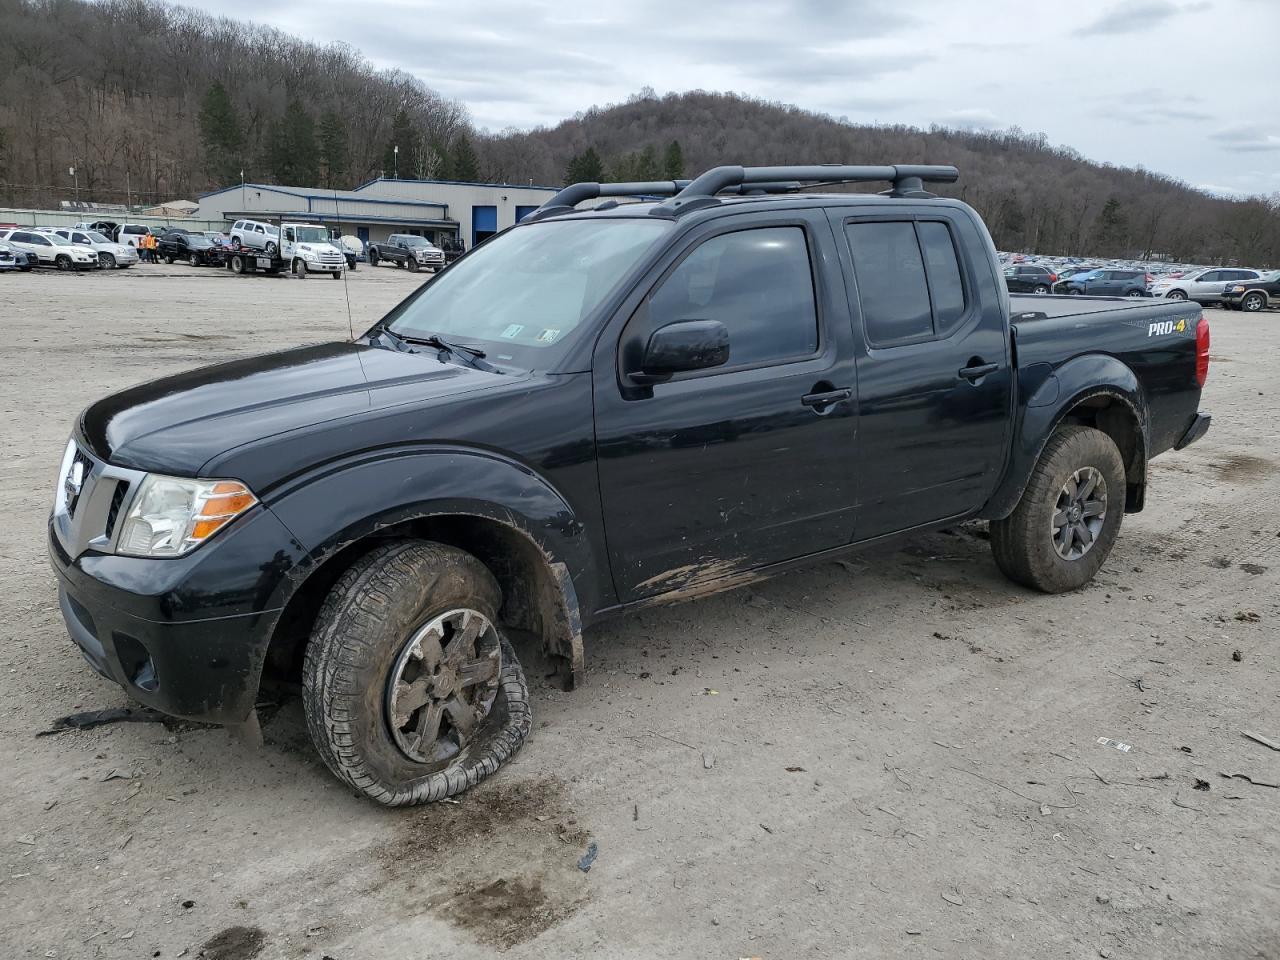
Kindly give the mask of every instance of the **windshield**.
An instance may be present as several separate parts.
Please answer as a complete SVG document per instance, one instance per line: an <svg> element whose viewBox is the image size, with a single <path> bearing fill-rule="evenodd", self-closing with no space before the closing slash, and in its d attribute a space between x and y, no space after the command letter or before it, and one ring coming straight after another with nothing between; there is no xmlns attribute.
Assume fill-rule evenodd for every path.
<svg viewBox="0 0 1280 960"><path fill-rule="evenodd" d="M297 241L303 243L327 243L329 240L328 232L324 228L318 227L295 227Z"/></svg>
<svg viewBox="0 0 1280 960"><path fill-rule="evenodd" d="M412 247L421 247L425 248L434 246L429 241L422 237L416 236L406 236L401 241L404 245Z"/></svg>
<svg viewBox="0 0 1280 960"><path fill-rule="evenodd" d="M104 244L112 242L106 237L99 232L89 231L88 236L92 242Z"/></svg>
<svg viewBox="0 0 1280 960"><path fill-rule="evenodd" d="M670 222L660 220L610 219L546 223L517 227L500 234L422 287L420 292L391 313L385 325L400 336L424 337L435 334L466 344L482 342L491 359L546 369L552 354L541 352L563 343L661 235L670 229Z"/></svg>

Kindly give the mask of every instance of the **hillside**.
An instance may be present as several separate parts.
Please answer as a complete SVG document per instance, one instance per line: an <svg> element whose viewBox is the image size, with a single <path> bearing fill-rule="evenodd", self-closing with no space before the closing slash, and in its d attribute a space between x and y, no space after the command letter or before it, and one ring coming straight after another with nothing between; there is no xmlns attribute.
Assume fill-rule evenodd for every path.
<svg viewBox="0 0 1280 960"><path fill-rule="evenodd" d="M658 97L646 90L623 104L593 108L550 129L482 135L473 128L464 105L441 96L420 79L401 72L375 70L362 53L340 43L319 47L275 30L147 0L0 0L0 205L49 208L64 200L146 203L187 197L240 180L349 187L374 176L550 183L576 178L648 179L697 172L717 164L942 162L959 166L962 180L946 192L962 197L982 212L1002 249L1101 256L1157 256L1186 261L1280 265L1280 198L1233 201L1211 197L1160 174L1097 164L1021 130L981 133L900 126L856 126L791 106L702 91Z"/></svg>
<svg viewBox="0 0 1280 960"><path fill-rule="evenodd" d="M398 166L402 176L459 172L476 177L467 111L403 72L375 70L361 53L339 43L321 47L269 28L242 23L148 0L0 0L0 204L43 207L78 195L69 168L77 168L79 198L116 203L189 198L208 189L245 179L347 186ZM398 159L388 155L392 140L401 144Z"/></svg>
<svg viewBox="0 0 1280 960"><path fill-rule="evenodd" d="M1162 256L1169 259L1200 262L1236 260L1255 265L1280 265L1280 197L1235 201L1209 196L1161 174L1088 161L1070 149L1051 146L1044 137L1016 130L988 133L900 126L857 126L793 107L728 94L696 92L658 97L647 91L623 104L589 110L552 128L488 138L480 144L483 166L510 180L559 183L576 157L575 174L592 172L592 150L608 179L667 177L677 171L666 162L674 140L683 174L694 174L720 163L765 164L831 162L858 163L951 163L961 170L961 180L936 191L963 198L982 213L1001 249L1090 256Z"/></svg>

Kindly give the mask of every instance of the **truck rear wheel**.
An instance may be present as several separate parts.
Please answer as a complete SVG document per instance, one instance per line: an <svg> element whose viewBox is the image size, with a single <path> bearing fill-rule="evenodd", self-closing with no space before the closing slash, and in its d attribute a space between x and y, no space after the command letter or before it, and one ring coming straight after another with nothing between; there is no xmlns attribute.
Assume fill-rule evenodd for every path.
<svg viewBox="0 0 1280 960"><path fill-rule="evenodd" d="M376 250L370 250L368 254L368 261L371 267L377 267L379 263L380 257Z"/></svg>
<svg viewBox="0 0 1280 960"><path fill-rule="evenodd" d="M1048 440L1018 505L1009 517L991 522L991 546L998 568L1013 581L1049 594L1076 589L1090 581L1109 555L1121 526L1126 492L1126 474L1118 447L1107 434L1089 427L1062 426Z"/></svg>
<svg viewBox="0 0 1280 960"><path fill-rule="evenodd" d="M312 739L324 762L338 777L380 804L398 806L436 801L472 787L517 752L530 731L531 719L525 675L497 621L501 593L491 573L473 556L452 546L408 539L378 547L355 563L334 585L323 604L305 654L303 681L304 710Z"/></svg>

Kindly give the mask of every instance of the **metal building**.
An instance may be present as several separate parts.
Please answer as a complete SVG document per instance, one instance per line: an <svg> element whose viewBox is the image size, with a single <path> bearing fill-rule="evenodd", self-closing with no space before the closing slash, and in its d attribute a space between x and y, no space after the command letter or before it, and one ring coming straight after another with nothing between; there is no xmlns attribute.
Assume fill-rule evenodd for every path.
<svg viewBox="0 0 1280 960"><path fill-rule="evenodd" d="M414 233L438 242L450 237L461 239L467 248L512 225L553 195L559 188L445 181L377 178L350 190L248 183L240 184L200 196L198 219L230 223L241 218L270 218L288 216L341 229L341 233L356 235L366 242L383 240L392 233Z"/></svg>

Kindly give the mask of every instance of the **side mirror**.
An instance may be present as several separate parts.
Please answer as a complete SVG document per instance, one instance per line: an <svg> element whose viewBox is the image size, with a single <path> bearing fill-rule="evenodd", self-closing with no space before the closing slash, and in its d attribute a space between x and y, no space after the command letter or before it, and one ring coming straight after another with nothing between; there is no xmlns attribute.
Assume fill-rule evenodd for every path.
<svg viewBox="0 0 1280 960"><path fill-rule="evenodd" d="M642 358L640 371L631 374L631 380L640 383L652 383L664 380L677 373L712 368L725 364L730 356L729 332L723 322L712 320L684 320L668 324L656 330L650 335Z"/></svg>

